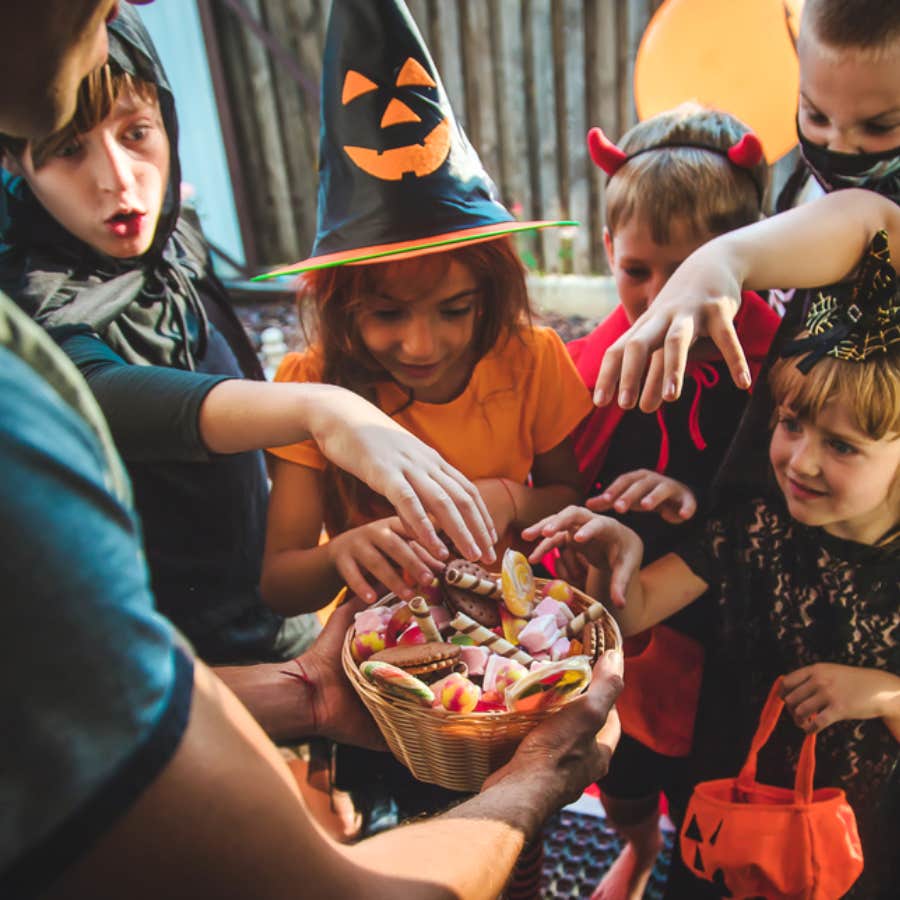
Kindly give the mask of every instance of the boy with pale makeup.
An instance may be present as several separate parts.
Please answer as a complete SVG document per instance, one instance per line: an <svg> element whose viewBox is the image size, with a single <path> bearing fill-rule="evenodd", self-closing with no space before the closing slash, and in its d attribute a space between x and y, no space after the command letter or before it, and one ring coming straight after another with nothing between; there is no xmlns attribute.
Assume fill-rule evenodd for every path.
<svg viewBox="0 0 900 900"><path fill-rule="evenodd" d="M261 603L259 585L268 489L261 448L317 433L326 442L336 415L357 427L333 433L340 441L365 439L364 420L375 411L343 390L264 384L258 361L209 262L208 248L194 216L179 204L178 122L172 93L153 46L136 13L124 9L109 32L110 62L82 82L74 121L45 138L29 142L0 136L4 165L19 178L5 187L5 216L0 217L0 286L60 343L93 389L133 482L156 602L209 664L277 663L294 657L309 645L319 626L313 616L285 618ZM407 447L392 461L360 445L352 452L364 478L387 478L401 505L416 498L418 484L436 501L449 499L444 525L464 556L479 556L490 543L486 510L470 482L386 416L382 419ZM406 523L436 535L421 506Z"/></svg>
<svg viewBox="0 0 900 900"><path fill-rule="evenodd" d="M604 772L617 734L614 716L599 735L621 684L621 659L609 653L597 667L591 691L534 733L478 797L447 815L348 849L332 844L314 825L281 758L229 690L187 652L167 621L154 610L127 478L95 401L82 378L53 343L0 293L0 530L4 620L0 704L10 739L0 742L4 813L0 820L0 895L12 897L146 897L497 896L525 840L536 832L542 818ZM0 35L0 59L11 60L24 42L29 50L15 80L0 79L0 131L35 138L60 125L73 107L77 82L97 60L92 48L105 42L105 19L116 3L37 0L9 12ZM304 659L312 681L313 723L343 722L345 728L363 735L362 718L338 669L334 649L354 611L347 606ZM384 449L401 447L376 416L369 423ZM82 26L55 31L76 10L83 14ZM418 484L419 497L429 507L435 496Z"/></svg>

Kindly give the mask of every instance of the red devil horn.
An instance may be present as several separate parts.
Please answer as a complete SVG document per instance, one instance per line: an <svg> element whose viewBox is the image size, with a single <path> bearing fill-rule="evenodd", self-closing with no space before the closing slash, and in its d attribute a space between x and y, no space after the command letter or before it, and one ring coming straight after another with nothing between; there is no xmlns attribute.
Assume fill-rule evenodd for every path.
<svg viewBox="0 0 900 900"><path fill-rule="evenodd" d="M594 127L589 130L587 137L587 142L590 155L594 163L601 169L610 176L614 175L627 160L626 154L608 139L602 130L598 127Z"/></svg>
<svg viewBox="0 0 900 900"><path fill-rule="evenodd" d="M761 143L754 133L748 132L738 142L728 149L727 154L730 161L737 166L750 169L757 165L763 157L763 149Z"/></svg>

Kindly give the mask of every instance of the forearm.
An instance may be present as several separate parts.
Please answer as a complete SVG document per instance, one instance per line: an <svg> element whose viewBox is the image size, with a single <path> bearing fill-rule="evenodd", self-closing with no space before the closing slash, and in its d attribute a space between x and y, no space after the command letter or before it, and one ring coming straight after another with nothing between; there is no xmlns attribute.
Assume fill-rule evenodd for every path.
<svg viewBox="0 0 900 900"><path fill-rule="evenodd" d="M289 616L315 611L326 606L343 586L343 581L333 561L328 543L306 548L296 548L267 552L264 559L260 585L262 596L269 607L282 615Z"/></svg>
<svg viewBox="0 0 900 900"><path fill-rule="evenodd" d="M287 673L295 669L299 676L300 671L292 660L281 663L263 664L244 666L222 666L213 668L214 673L221 679L247 708L262 728L275 743L282 743L317 734L317 727L312 700L312 689L299 678Z"/></svg>
<svg viewBox="0 0 900 900"><path fill-rule="evenodd" d="M616 620L623 635L627 637L640 632L651 626L643 624L646 617L645 600L639 572L636 573L629 583L626 593L626 603L623 609L612 603L609 594L609 573L590 565L585 586L585 592L605 605Z"/></svg>
<svg viewBox="0 0 900 900"><path fill-rule="evenodd" d="M725 262L745 288L758 290L782 287L811 288L839 281L850 275L858 265L875 233L883 229L888 232L893 259L900 259L900 207L873 192L864 190L841 190L821 199L716 238L696 252L708 259Z"/></svg>
<svg viewBox="0 0 900 900"><path fill-rule="evenodd" d="M233 453L297 443L313 438L319 413L340 402L347 392L343 388L319 383L273 383L244 380L229 380L216 386L207 395L199 412L199 430L205 444L212 452Z"/></svg>
<svg viewBox="0 0 900 900"><path fill-rule="evenodd" d="M498 897L526 841L536 836L546 818L555 810L548 805L546 797L560 795L554 786L540 784L540 776L529 775L519 778L509 778L431 821L405 826L367 840L348 851L355 862L376 872L420 881L409 886L414 892L408 896L441 896L441 887L450 896L476 900ZM453 848L468 847L468 852L449 852Z"/></svg>

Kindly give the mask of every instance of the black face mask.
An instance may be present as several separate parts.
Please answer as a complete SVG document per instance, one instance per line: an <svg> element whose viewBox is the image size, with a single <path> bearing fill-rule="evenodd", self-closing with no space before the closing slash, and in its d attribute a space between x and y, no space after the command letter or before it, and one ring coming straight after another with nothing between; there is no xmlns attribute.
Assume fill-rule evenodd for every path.
<svg viewBox="0 0 900 900"><path fill-rule="evenodd" d="M856 154L831 151L806 139L798 130L801 151L807 166L823 189L827 192L847 188L864 188L878 193L900 204L900 147L877 153L862 153Z"/></svg>

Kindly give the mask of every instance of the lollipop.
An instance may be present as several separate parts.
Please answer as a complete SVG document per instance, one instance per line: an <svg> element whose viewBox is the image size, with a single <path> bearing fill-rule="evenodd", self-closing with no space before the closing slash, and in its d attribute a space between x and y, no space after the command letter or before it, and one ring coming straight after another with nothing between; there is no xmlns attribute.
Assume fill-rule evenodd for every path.
<svg viewBox="0 0 900 900"><path fill-rule="evenodd" d="M527 559L522 553L507 548L504 554L501 570L501 586L503 601L507 609L515 616L522 618L527 618L531 612L535 597L535 585L532 571Z"/></svg>

